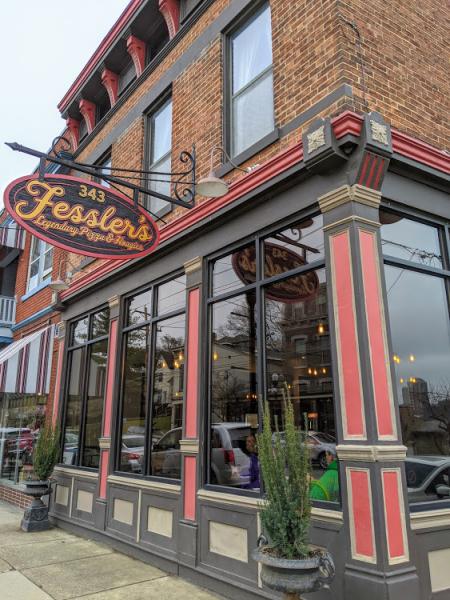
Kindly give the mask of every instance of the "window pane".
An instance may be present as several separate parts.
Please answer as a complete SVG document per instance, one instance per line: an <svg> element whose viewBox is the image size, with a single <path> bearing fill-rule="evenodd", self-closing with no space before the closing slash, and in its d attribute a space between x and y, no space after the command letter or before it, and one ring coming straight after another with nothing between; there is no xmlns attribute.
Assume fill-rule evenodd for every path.
<svg viewBox="0 0 450 600"><path fill-rule="evenodd" d="M274 430L278 430L282 437L285 427L284 403L287 396L292 400L296 423L299 430L307 426L314 481L319 483L312 486L312 499L327 501L339 501L339 487L337 463L332 464L324 475L327 464L326 451L336 448L333 386L332 382L330 337L329 333L325 271L321 269L310 273L308 284L309 293L305 296L304 289L296 277L285 280L282 289L278 285L267 286L265 294L266 390ZM291 290L299 289L297 302L290 293L284 299L284 290Z"/></svg>
<svg viewBox="0 0 450 600"><path fill-rule="evenodd" d="M271 70L261 79L260 79L238 96L233 99L232 110L232 118L233 140L232 152L234 156L239 154L274 130L273 82L273 78Z"/></svg>
<svg viewBox="0 0 450 600"><path fill-rule="evenodd" d="M233 74L233 95L251 81L266 68L272 64L272 50L270 9L268 5L259 15L233 35L231 42L232 48Z"/></svg>
<svg viewBox="0 0 450 600"><path fill-rule="evenodd" d="M237 251L218 259L213 264L213 295L219 295L232 291L255 281L256 273L256 261L255 246L253 243Z"/></svg>
<svg viewBox="0 0 450 600"><path fill-rule="evenodd" d="M30 256L30 261L32 262L36 260L40 255L41 251L41 241L39 238L33 237L32 238Z"/></svg>
<svg viewBox="0 0 450 600"><path fill-rule="evenodd" d="M132 325L147 321L151 318L151 290L147 290L131 298L128 302L128 312L127 325Z"/></svg>
<svg viewBox="0 0 450 600"><path fill-rule="evenodd" d="M315 217L302 220L285 229L280 231L264 241L265 259L265 277L271 277L290 270L304 265L324 257L323 217L320 215Z"/></svg>
<svg viewBox="0 0 450 600"><path fill-rule="evenodd" d="M120 463L120 470L141 473L143 469L145 430L145 423L147 400L147 390L148 380L147 369L150 340L150 327L146 326L139 329L131 331L125 336L122 406L123 406Z"/></svg>
<svg viewBox="0 0 450 600"><path fill-rule="evenodd" d="M171 196L171 189L170 176L166 175L152 175L152 180L150 183L150 190L163 194L169 197ZM162 173L170 173L171 169L171 157L170 154L163 159L155 163L151 166L151 170ZM154 214L168 206L167 202L161 199L154 197L150 197L150 209Z"/></svg>
<svg viewBox="0 0 450 600"><path fill-rule="evenodd" d="M51 271L52 267L52 263L53 253L52 248L46 250L44 257L44 272Z"/></svg>
<svg viewBox="0 0 450 600"><path fill-rule="evenodd" d="M258 404L256 374L257 353L256 348L256 294L252 292L213 305L212 312L211 366L211 439L210 462L210 483L240 488L259 489L259 467L255 447L254 433L258 427Z"/></svg>
<svg viewBox="0 0 450 600"><path fill-rule="evenodd" d="M69 355L69 373L66 409L64 437L63 463L67 464L76 465L78 460L79 439L81 420L81 416L82 392L81 388L82 384L82 366L85 349L81 348L71 352Z"/></svg>
<svg viewBox="0 0 450 600"><path fill-rule="evenodd" d="M184 275L175 279L163 284L158 287L158 315L184 308L186 303L186 276Z"/></svg>
<svg viewBox="0 0 450 600"><path fill-rule="evenodd" d="M450 446L450 342L449 308L443 279L385 265L388 305L393 347L392 362L400 407L400 414L403 442L407 447L406 471L410 502L435 501L445 496L445 488L438 489L438 485L449 487L448 477Z"/></svg>
<svg viewBox="0 0 450 600"><path fill-rule="evenodd" d="M168 101L160 110L156 112L152 118L152 129L151 133L152 137L152 142L151 163L154 163L169 152L171 148L172 122L172 102Z"/></svg>
<svg viewBox="0 0 450 600"><path fill-rule="evenodd" d="M107 365L107 359L108 339L92 344L89 363L87 397L86 419L85 424L84 444L82 458L82 465L88 467L98 468L100 455L99 442L101 431L103 408L103 403L106 383Z"/></svg>
<svg viewBox="0 0 450 600"><path fill-rule="evenodd" d="M181 315L158 323L156 337L153 392L151 475L179 479L181 475L181 459L179 442L182 436L182 422L184 387L184 366L185 316Z"/></svg>
<svg viewBox="0 0 450 600"><path fill-rule="evenodd" d="M88 316L78 321L73 324L72 335L72 343L73 345L77 344L81 344L85 343L88 339Z"/></svg>
<svg viewBox="0 0 450 600"><path fill-rule="evenodd" d="M109 308L105 308L105 309L96 313L92 317L92 333L91 335L93 339L102 336L109 334L110 314Z"/></svg>
<svg viewBox="0 0 450 600"><path fill-rule="evenodd" d="M438 228L405 218L400 215L386 211L380 210L381 231L383 254L393 256L406 260L438 268L442 267L442 259L439 241Z"/></svg>

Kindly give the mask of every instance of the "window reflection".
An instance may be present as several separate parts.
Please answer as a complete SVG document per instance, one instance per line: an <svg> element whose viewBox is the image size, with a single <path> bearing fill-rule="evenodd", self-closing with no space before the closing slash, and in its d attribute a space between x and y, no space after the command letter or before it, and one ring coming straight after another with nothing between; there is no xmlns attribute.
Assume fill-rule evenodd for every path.
<svg viewBox="0 0 450 600"><path fill-rule="evenodd" d="M108 340L105 339L93 344L90 351L89 370L87 396L86 418L82 462L82 466L98 468L100 456L99 439L101 436L101 431L103 404L106 385L107 361Z"/></svg>
<svg viewBox="0 0 450 600"><path fill-rule="evenodd" d="M63 463L73 465L77 464L81 418L82 390L82 380L81 367L84 357L85 348L80 348L70 353L69 364L69 375L66 407L63 458Z"/></svg>
<svg viewBox="0 0 450 600"><path fill-rule="evenodd" d="M184 395L184 366L185 362L184 349L185 316L181 315L158 323L157 328L155 350L152 417L152 433L151 474L164 477L180 479L181 475L181 458L179 442L182 436L183 399Z"/></svg>
<svg viewBox="0 0 450 600"><path fill-rule="evenodd" d="M393 347L392 363L394 370L399 403L403 442L407 447L406 472L410 502L418 502L436 500L450 496L450 482L448 478L450 463L450 338L449 311L444 279L421 273L391 266L385 266L388 304Z"/></svg>
<svg viewBox="0 0 450 600"><path fill-rule="evenodd" d="M258 425L258 400L256 382L256 295L253 291L213 305L211 373L211 427L210 482L229 486L259 488L259 476L257 472L255 435Z"/></svg>
<svg viewBox="0 0 450 600"><path fill-rule="evenodd" d="M404 217L396 213L383 210L380 210L381 233L383 253L386 255L432 267L442 268L442 255L439 240L439 233L437 228Z"/></svg>
<svg viewBox="0 0 450 600"><path fill-rule="evenodd" d="M145 443L145 424L148 380L147 375L147 369L150 340L150 325L127 332L124 347L124 365L122 407L122 428L120 462L120 470L141 473L142 469Z"/></svg>
<svg viewBox="0 0 450 600"><path fill-rule="evenodd" d="M169 281L163 284L158 287L158 315L175 311L185 307L186 299L186 277L184 274L183 276Z"/></svg>
<svg viewBox="0 0 450 600"><path fill-rule="evenodd" d="M323 221L322 214L315 217L304 219L274 234L264 241L265 256L264 273L267 278L302 266L324 257L324 245L322 227Z"/></svg>
<svg viewBox="0 0 450 600"><path fill-rule="evenodd" d="M220 258L213 262L212 285L212 291L214 295L220 295L230 292L255 281L256 275L256 252L254 243L253 243L226 256Z"/></svg>

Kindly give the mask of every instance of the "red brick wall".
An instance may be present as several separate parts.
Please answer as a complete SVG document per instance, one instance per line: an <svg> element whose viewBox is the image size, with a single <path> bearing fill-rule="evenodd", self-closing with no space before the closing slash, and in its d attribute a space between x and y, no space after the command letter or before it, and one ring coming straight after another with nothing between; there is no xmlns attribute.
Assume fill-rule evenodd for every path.
<svg viewBox="0 0 450 600"><path fill-rule="evenodd" d="M0 500L4 501L17 506L23 509L27 508L31 502L31 498L20 491L16 488L0 485Z"/></svg>

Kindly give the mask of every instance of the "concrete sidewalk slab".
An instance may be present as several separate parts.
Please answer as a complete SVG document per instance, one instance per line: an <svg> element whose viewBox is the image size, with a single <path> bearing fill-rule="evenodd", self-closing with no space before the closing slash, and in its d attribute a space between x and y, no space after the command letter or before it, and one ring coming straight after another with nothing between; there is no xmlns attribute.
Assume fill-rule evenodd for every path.
<svg viewBox="0 0 450 600"><path fill-rule="evenodd" d="M208 592L177 577L171 576L166 576L152 581L129 585L124 588L120 588L106 591L86 596L78 597L72 600L123 600L126 594L126 600L185 600L189 598L191 600L219 600L219 597Z"/></svg>
<svg viewBox="0 0 450 600"><path fill-rule="evenodd" d="M3 573L8 571L12 569L12 567L7 561L0 559L0 573Z"/></svg>
<svg viewBox="0 0 450 600"><path fill-rule="evenodd" d="M56 600L65 600L114 588L122 587L132 584L163 577L165 573L156 568L124 555L117 553L104 555L23 570L24 575L44 590Z"/></svg>
<svg viewBox="0 0 450 600"><path fill-rule="evenodd" d="M61 540L14 546L0 545L0 557L6 560L15 569L20 570L74 560L112 553L113 550L104 545L87 540ZM0 541L2 536L0 531Z"/></svg>
<svg viewBox="0 0 450 600"><path fill-rule="evenodd" d="M0 574L0 586L1 600L52 600L51 596L50 596L17 571L8 571L10 572Z"/></svg>
<svg viewBox="0 0 450 600"><path fill-rule="evenodd" d="M0 546L16 546L30 544L36 544L40 542L59 540L64 540L67 542L80 540L75 536L69 534L62 530L57 528L47 531L31 533L24 532L20 528L20 519L18 525L17 522L15 528L0 530Z"/></svg>

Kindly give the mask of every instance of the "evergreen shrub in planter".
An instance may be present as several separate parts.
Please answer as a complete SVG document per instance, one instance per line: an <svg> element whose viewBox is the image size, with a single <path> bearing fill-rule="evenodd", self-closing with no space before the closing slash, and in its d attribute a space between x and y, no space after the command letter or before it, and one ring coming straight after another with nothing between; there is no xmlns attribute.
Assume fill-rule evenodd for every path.
<svg viewBox="0 0 450 600"><path fill-rule="evenodd" d="M263 583L272 589L286 593L289 598L297 598L299 593L316 591L330 582L334 576L334 565L331 555L325 550L311 547L309 540L309 533L311 509L310 492L310 461L309 452L306 442L306 434L296 429L292 403L286 389L285 406L285 431L284 438L272 432L269 408L266 401L263 418L263 430L257 437L261 473L264 484L265 497L260 506L262 527L268 537L261 536L258 541L258 547L253 553L253 558L262 564L261 576Z"/></svg>

